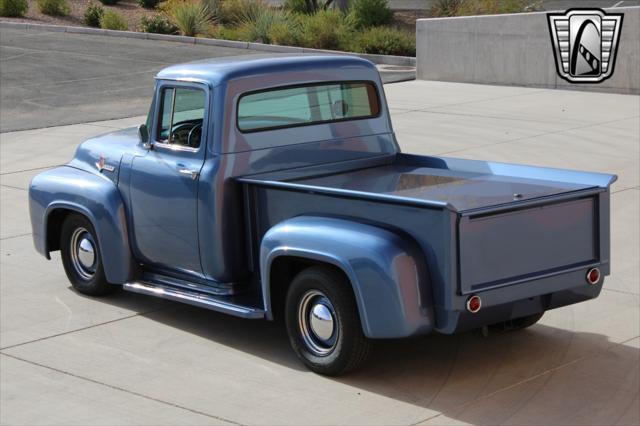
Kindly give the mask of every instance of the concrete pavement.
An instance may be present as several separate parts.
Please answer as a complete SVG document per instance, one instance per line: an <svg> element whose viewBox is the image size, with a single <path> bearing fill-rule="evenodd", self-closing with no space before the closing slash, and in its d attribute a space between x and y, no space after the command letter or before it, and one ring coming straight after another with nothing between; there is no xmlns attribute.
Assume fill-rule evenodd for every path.
<svg viewBox="0 0 640 426"><path fill-rule="evenodd" d="M476 333L378 342L369 366L355 374L333 380L306 372L288 346L285 330L276 323L243 320L188 306L123 292L101 300L75 294L66 280L57 252L48 262L33 250L27 214L27 187L30 178L39 171L68 160L81 139L106 131L138 124L142 117L0 134L0 423L5 424L508 424L609 424L632 425L640 423L640 251L640 99L635 96L416 81L385 86L399 142L405 152L505 161L617 173L621 177L612 190L612 272L599 299L547 312L539 324L523 332L482 336Z"/></svg>

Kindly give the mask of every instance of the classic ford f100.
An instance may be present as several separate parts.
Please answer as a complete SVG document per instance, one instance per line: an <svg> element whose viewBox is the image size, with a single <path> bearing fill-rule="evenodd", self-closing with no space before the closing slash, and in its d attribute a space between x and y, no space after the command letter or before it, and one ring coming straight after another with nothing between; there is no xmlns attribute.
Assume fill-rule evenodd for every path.
<svg viewBox="0 0 640 426"><path fill-rule="evenodd" d="M448 334L498 324L511 330L534 325L544 311L597 297L609 269L609 198L613 175L401 153L395 138L381 80L373 63L355 57L272 55L201 61L168 67L157 74L154 94L146 124L84 141L69 164L37 174L30 186L30 213L36 250L48 258L57 249L71 283L79 292L100 297L118 288L182 302L250 319L284 319L293 349L310 370L334 376L354 369L365 360L373 339L407 337L435 332Z"/></svg>

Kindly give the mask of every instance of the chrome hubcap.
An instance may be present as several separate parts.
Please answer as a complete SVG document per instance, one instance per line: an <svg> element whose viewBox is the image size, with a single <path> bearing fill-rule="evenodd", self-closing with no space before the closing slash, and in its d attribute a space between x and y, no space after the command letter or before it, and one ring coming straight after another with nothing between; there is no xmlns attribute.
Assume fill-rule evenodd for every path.
<svg viewBox="0 0 640 426"><path fill-rule="evenodd" d="M84 228L77 228L73 233L71 238L70 245L71 258L72 264L77 273L84 279L87 280L91 279L95 273L96 267L96 256L95 245L92 235Z"/></svg>
<svg viewBox="0 0 640 426"><path fill-rule="evenodd" d="M304 341L309 349L317 356L325 356L332 352L336 345L338 334L336 324L336 315L333 306L329 300L324 294L317 290L311 290L304 294L300 302L298 312L299 326Z"/></svg>

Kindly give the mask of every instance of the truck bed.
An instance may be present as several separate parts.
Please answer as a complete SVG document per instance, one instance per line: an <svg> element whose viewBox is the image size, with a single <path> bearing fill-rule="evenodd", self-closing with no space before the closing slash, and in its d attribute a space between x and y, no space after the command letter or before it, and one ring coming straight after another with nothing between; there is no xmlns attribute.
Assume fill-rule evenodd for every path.
<svg viewBox="0 0 640 426"><path fill-rule="evenodd" d="M508 207L544 198L563 196L587 190L607 187L616 177L608 175L487 162L397 154L393 156L328 166L317 166L309 168L270 173L242 178L241 181L272 186L337 194L445 208L457 212L469 212L491 208Z"/></svg>
<svg viewBox="0 0 640 426"><path fill-rule="evenodd" d="M606 276L609 270L608 212L609 196L608 186L616 179L611 175L476 161L397 154L388 156L303 168L277 171L239 178L243 185L251 251L257 256L263 235L272 227L288 219L303 216L334 217L373 224L408 236L419 245L427 261L436 311L439 316L438 330L447 333L467 327L457 318L467 295L508 287L497 295L502 301L537 297L536 303L551 303L539 295L569 289L589 268L598 266Z"/></svg>

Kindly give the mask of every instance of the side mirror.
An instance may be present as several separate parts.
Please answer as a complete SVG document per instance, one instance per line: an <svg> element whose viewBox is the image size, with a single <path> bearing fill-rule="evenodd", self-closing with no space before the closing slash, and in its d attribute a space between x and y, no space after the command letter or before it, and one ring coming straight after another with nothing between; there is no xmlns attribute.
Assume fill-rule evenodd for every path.
<svg viewBox="0 0 640 426"><path fill-rule="evenodd" d="M146 149L151 149L153 145L149 143L149 134L147 126L145 124L141 124L138 128L138 132L140 140L143 145Z"/></svg>

